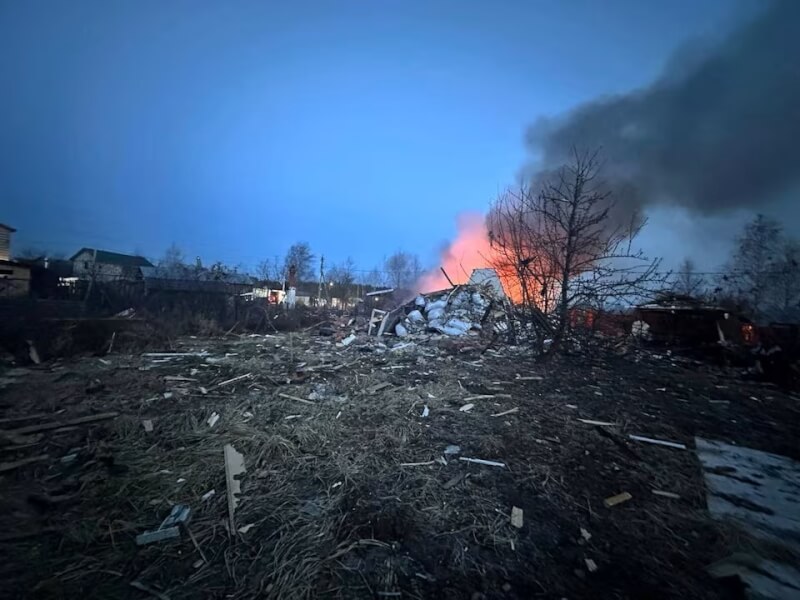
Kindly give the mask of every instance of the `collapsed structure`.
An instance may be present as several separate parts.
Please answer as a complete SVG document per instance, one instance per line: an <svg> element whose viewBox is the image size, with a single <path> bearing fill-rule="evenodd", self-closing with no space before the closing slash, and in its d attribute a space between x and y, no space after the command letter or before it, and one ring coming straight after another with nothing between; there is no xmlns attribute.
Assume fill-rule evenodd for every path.
<svg viewBox="0 0 800 600"><path fill-rule="evenodd" d="M426 294L419 294L411 300L389 311L373 309L370 321L369 334L376 333L379 337L388 331L402 338L415 334L426 333L435 333L451 336L480 335L484 331L504 332L508 330L508 314L511 306L494 269L475 269L468 284L455 285L451 288Z"/></svg>

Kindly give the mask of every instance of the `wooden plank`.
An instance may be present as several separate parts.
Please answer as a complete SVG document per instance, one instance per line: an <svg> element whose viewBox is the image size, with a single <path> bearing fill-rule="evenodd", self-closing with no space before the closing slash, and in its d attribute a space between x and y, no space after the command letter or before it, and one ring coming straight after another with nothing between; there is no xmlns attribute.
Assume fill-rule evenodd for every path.
<svg viewBox="0 0 800 600"><path fill-rule="evenodd" d="M604 505L609 508L614 506L628 501L632 499L632 495L628 492L624 492L605 499L604 501Z"/></svg>

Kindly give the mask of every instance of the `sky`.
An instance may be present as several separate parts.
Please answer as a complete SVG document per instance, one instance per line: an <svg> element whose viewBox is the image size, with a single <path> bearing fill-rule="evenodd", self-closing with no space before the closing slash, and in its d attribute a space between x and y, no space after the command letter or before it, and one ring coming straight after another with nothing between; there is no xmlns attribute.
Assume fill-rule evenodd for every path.
<svg viewBox="0 0 800 600"><path fill-rule="evenodd" d="M158 257L174 242L189 256L253 268L260 260L283 254L294 241L306 241L331 264L351 256L365 272L399 249L418 254L426 265L435 265L439 251L455 233L458 214L484 211L501 189L513 183L530 157L524 141L526 131L539 117L556 116L600 96L624 93L648 84L661 73L675 50L690 41L721 38L762 4L757 0L502 0L353 0L284 2L141 0L135 2L6 0L0 6L0 221L17 228L14 250L31 247L69 255L84 246ZM682 210L655 208L639 245L671 264L699 251L701 265L710 268L725 258L731 228L747 217L738 213L706 225Z"/></svg>

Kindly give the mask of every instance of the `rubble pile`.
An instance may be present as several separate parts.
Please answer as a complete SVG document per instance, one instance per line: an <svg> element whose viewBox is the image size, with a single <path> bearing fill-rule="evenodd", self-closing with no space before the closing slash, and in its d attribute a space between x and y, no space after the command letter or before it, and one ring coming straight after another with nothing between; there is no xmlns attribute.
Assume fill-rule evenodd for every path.
<svg viewBox="0 0 800 600"><path fill-rule="evenodd" d="M402 337L414 334L430 332L452 336L477 335L490 324L502 331L505 324L500 322L506 318L503 302L489 286L463 285L449 290L418 296L412 301L401 307L394 313L387 315L386 319L395 322L390 324L395 335Z"/></svg>

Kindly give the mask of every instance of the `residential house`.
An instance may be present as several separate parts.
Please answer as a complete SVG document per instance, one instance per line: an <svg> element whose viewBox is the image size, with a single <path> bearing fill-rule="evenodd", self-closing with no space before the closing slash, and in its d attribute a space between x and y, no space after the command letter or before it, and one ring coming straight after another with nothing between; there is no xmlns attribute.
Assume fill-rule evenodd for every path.
<svg viewBox="0 0 800 600"><path fill-rule="evenodd" d="M142 267L154 267L145 257L89 248L83 248L70 258L73 265L73 275L81 279L103 281L126 280L133 281L142 279Z"/></svg>
<svg viewBox="0 0 800 600"><path fill-rule="evenodd" d="M12 260L11 249L11 236L17 230L0 222L0 297L13 297L28 296L30 289L30 268L22 263Z"/></svg>

